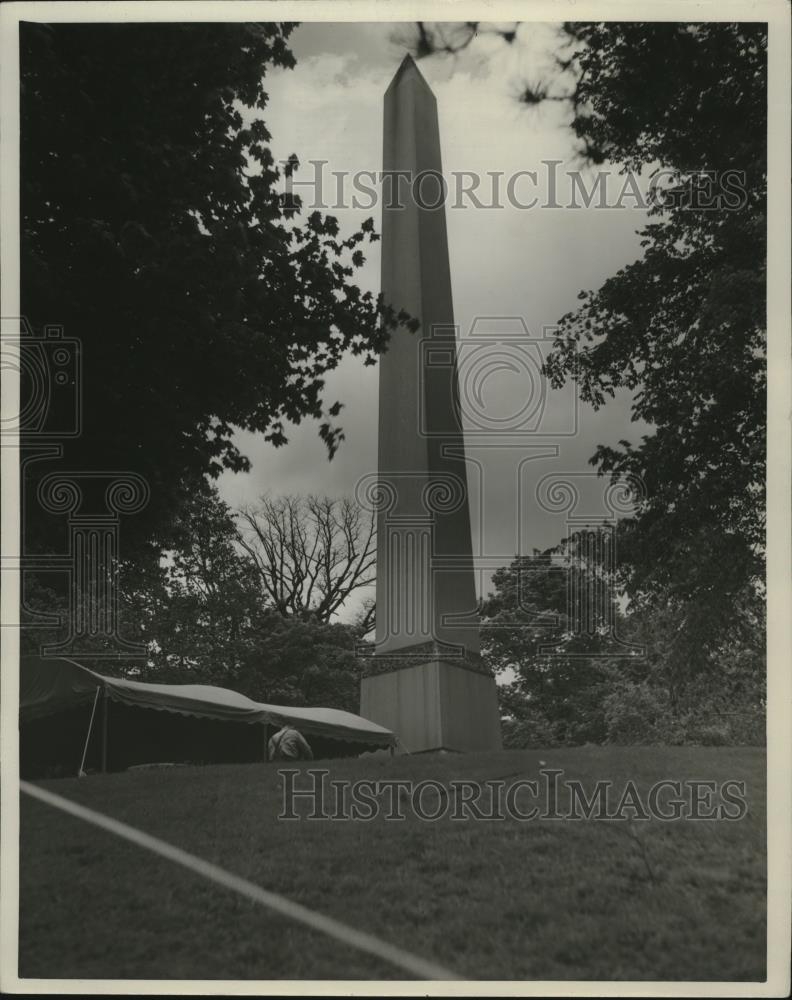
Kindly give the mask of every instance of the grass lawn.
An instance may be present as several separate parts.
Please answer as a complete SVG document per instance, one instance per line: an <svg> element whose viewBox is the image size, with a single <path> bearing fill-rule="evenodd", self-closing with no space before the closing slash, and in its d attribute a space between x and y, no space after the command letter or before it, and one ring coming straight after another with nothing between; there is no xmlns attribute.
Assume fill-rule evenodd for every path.
<svg viewBox="0 0 792 1000"><path fill-rule="evenodd" d="M484 754L370 758L327 762L334 778L470 779L536 777L541 766L560 769L592 790L599 778L622 785L632 778L642 795L659 779L745 781L749 811L740 821L474 820L424 822L408 811L405 821L280 821L281 781L273 764L151 770L41 782L42 787L137 827L268 888L473 979L761 980L765 979L765 757L759 748L588 747ZM39 978L403 979L395 969L272 913L113 836L24 795L21 799L20 976Z"/></svg>

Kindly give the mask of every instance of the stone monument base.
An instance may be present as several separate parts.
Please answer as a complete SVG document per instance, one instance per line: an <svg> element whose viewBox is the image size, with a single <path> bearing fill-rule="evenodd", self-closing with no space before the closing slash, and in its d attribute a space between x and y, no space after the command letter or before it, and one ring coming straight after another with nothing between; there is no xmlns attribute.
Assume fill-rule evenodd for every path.
<svg viewBox="0 0 792 1000"><path fill-rule="evenodd" d="M491 675L443 660L433 660L377 673L363 678L361 682L361 716L392 730L396 734L405 750L412 753L442 750L461 752L500 750L502 746L496 682Z"/></svg>

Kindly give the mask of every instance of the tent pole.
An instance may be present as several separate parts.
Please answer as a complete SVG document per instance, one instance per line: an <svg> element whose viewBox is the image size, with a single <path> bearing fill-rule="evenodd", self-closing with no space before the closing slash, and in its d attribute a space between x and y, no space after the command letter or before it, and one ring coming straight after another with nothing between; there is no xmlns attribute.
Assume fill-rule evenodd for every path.
<svg viewBox="0 0 792 1000"><path fill-rule="evenodd" d="M101 688L97 686L88 728L80 766L78 772L77 778L87 776L84 770L87 752L90 740L97 703Z"/></svg>
<svg viewBox="0 0 792 1000"><path fill-rule="evenodd" d="M108 731L108 696L107 689L103 688L102 732L101 772L106 774L107 768Z"/></svg>

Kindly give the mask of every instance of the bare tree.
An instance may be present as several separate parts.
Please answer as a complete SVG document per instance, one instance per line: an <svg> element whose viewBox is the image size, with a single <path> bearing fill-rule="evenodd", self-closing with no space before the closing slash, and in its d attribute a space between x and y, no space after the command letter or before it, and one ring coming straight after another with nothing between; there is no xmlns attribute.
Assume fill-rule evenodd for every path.
<svg viewBox="0 0 792 1000"><path fill-rule="evenodd" d="M360 610L356 616L354 622L355 627L359 630L361 636L365 636L374 630L376 622L376 600L372 597L365 599L362 603Z"/></svg>
<svg viewBox="0 0 792 1000"><path fill-rule="evenodd" d="M284 617L310 610L319 620L327 622L341 608L352 593L371 584L375 578L376 544L376 517L348 498L286 496L274 498L266 495L261 497L257 506L244 508L239 513L239 541L255 565L264 592Z"/></svg>

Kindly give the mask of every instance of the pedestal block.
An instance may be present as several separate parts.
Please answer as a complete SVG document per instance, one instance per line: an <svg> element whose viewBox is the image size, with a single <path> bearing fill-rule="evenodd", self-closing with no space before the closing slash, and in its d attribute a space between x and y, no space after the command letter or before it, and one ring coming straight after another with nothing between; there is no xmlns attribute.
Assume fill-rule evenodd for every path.
<svg viewBox="0 0 792 1000"><path fill-rule="evenodd" d="M434 660L364 677L361 684L361 712L363 716L396 732L404 749L412 753L436 750L465 752L502 749L496 682L494 677L447 661Z"/></svg>

